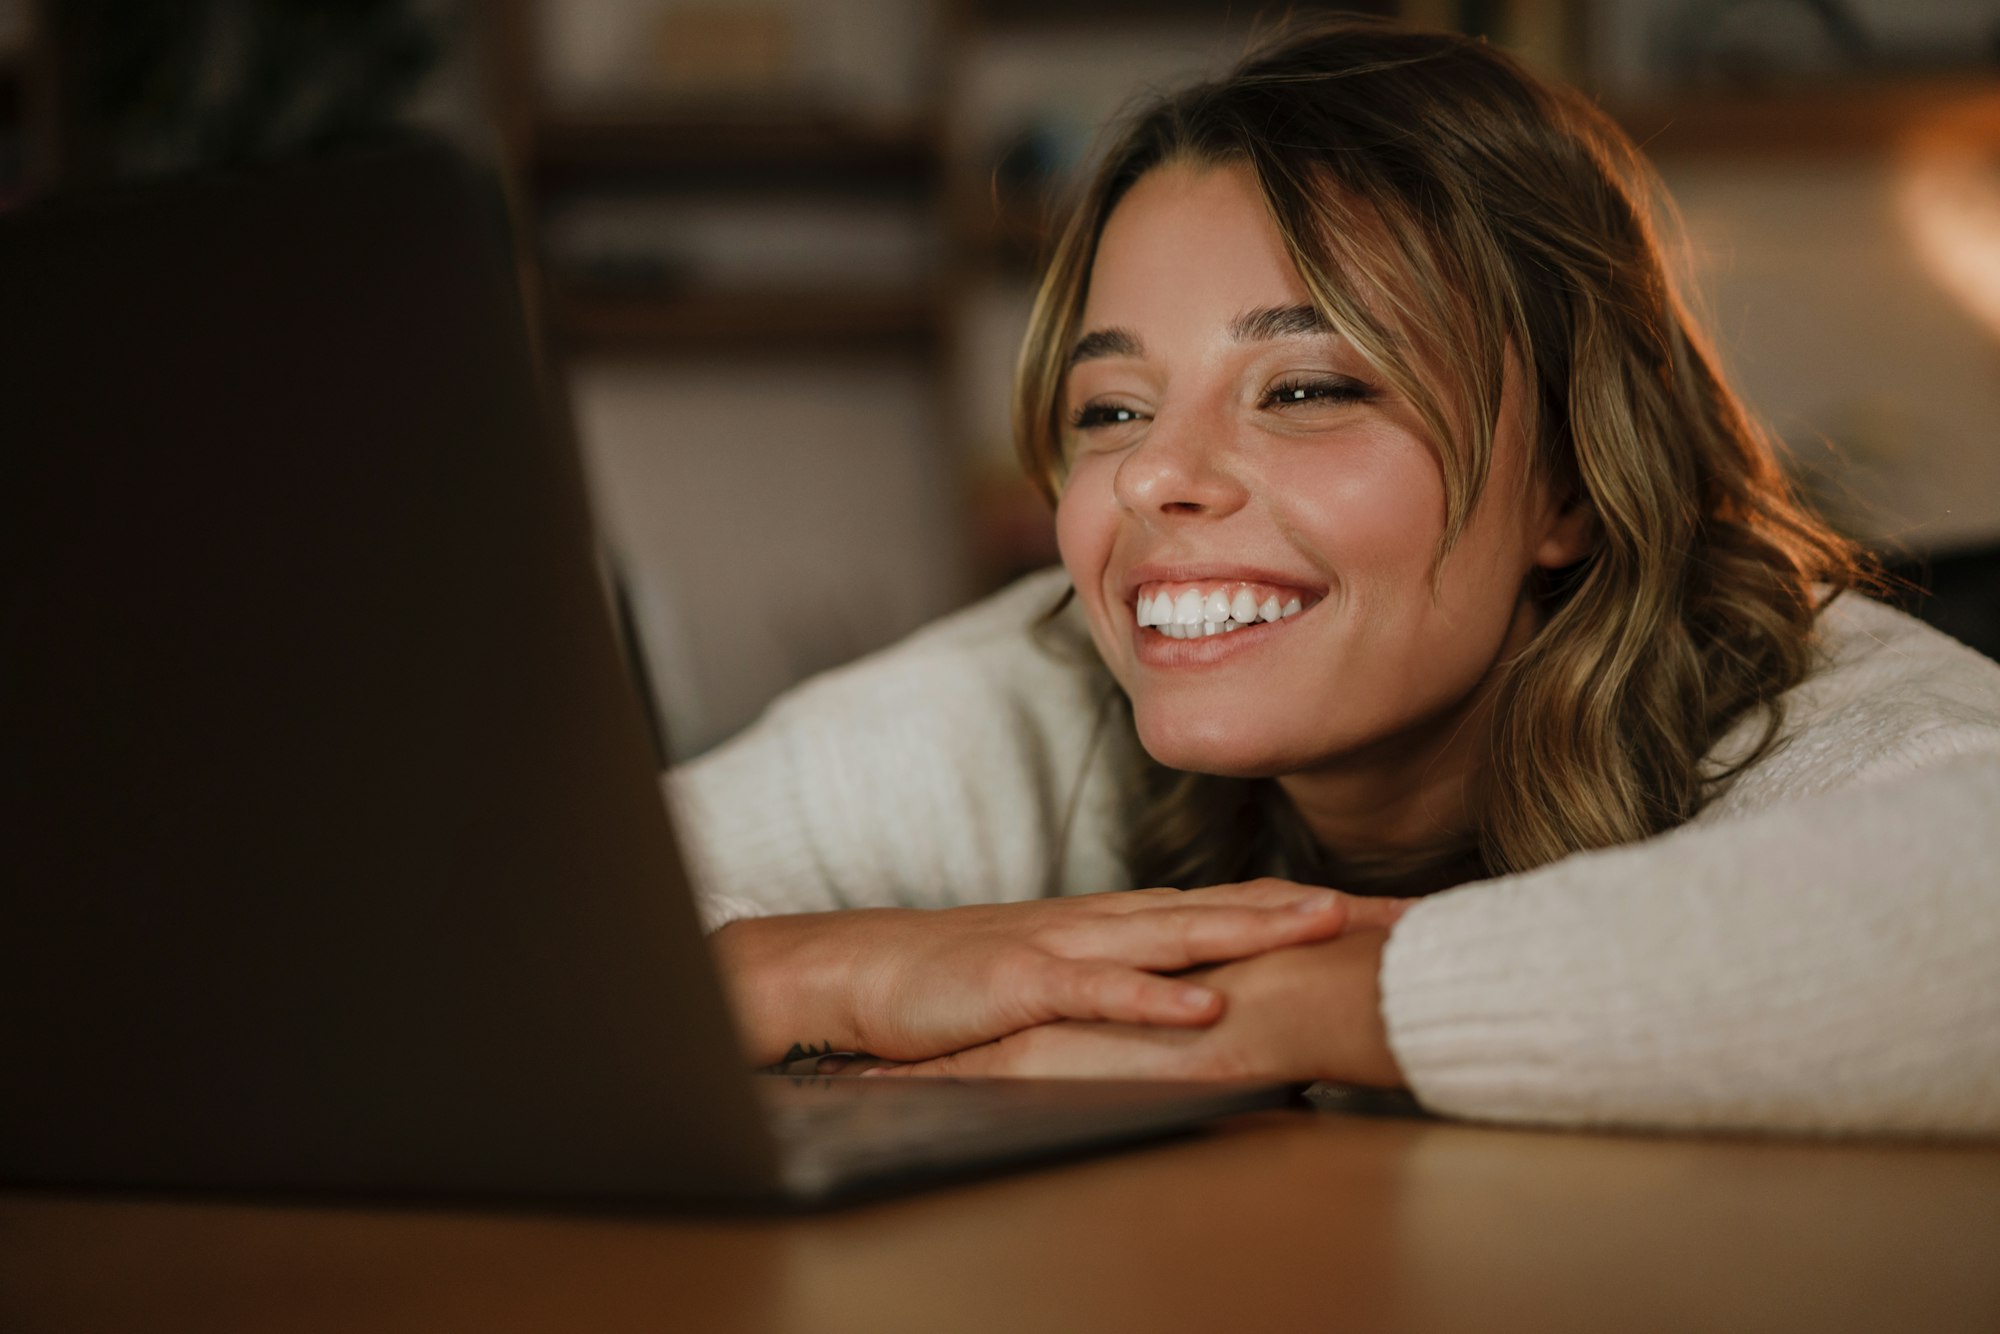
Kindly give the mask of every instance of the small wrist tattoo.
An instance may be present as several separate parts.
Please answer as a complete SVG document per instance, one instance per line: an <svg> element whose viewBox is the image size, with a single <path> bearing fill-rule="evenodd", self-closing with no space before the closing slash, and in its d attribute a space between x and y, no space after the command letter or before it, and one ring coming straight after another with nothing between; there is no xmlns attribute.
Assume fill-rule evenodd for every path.
<svg viewBox="0 0 2000 1334"><path fill-rule="evenodd" d="M791 1073L790 1068L794 1063L809 1060L815 1061L834 1052L834 1046L829 1040L816 1043L794 1042L779 1061L764 1069L769 1073Z"/></svg>

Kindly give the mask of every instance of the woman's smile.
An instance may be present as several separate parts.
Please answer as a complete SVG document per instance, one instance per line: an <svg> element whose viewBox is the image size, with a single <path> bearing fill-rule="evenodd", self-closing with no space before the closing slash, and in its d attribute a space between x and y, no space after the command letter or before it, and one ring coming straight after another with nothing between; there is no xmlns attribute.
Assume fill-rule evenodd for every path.
<svg viewBox="0 0 2000 1334"><path fill-rule="evenodd" d="M1179 624L1135 627L1135 655L1137 663L1148 668L1170 670L1201 668L1232 661L1270 645L1274 639L1293 627L1293 619L1304 614L1295 600L1291 616L1280 616L1268 621L1239 622L1233 619L1220 623L1209 621L1193 626Z"/></svg>
<svg viewBox="0 0 2000 1334"><path fill-rule="evenodd" d="M1323 592L1315 587L1255 571L1214 570L1202 577L1154 564L1127 575L1135 650L1141 664L1166 668L1197 666L1217 662L1266 642L1322 600Z"/></svg>

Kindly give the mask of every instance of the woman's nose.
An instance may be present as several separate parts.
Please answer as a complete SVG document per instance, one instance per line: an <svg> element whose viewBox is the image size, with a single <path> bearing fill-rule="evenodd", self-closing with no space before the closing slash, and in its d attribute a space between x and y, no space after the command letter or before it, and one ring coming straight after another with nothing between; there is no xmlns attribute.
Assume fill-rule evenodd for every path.
<svg viewBox="0 0 2000 1334"><path fill-rule="evenodd" d="M1116 496L1123 508L1145 517L1205 515L1216 518L1240 508L1247 501L1247 489L1227 464L1226 425L1192 411L1162 412L1150 423L1142 440L1124 456L1113 479Z"/></svg>

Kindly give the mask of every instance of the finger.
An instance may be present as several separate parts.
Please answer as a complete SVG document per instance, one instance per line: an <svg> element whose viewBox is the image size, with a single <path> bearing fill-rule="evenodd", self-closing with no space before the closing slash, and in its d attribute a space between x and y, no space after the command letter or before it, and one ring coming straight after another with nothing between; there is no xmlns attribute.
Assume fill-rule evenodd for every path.
<svg viewBox="0 0 2000 1334"><path fill-rule="evenodd" d="M1305 902L1319 902L1330 896L1346 899L1352 897L1334 889L1273 877L1265 877L1238 883L1211 886L1187 891L1182 896L1182 902L1211 906L1231 906L1261 908L1286 908Z"/></svg>
<svg viewBox="0 0 2000 1334"><path fill-rule="evenodd" d="M871 1067L859 1073L871 1077L896 1078L936 1078L993 1077L1005 1074L998 1059L997 1044L985 1045L919 1062Z"/></svg>
<svg viewBox="0 0 2000 1334"><path fill-rule="evenodd" d="M1390 930L1418 899L1375 897L1348 895L1345 931Z"/></svg>
<svg viewBox="0 0 2000 1334"><path fill-rule="evenodd" d="M824 1057L820 1059L814 1073L821 1076L841 1075L846 1076L856 1076L874 1069L890 1066L897 1063L876 1056L856 1054Z"/></svg>
<svg viewBox="0 0 2000 1334"><path fill-rule="evenodd" d="M1147 889L1107 895L1092 895L1093 900L1103 899L1105 907L1136 911L1183 907L1193 905L1283 909L1302 901L1318 901L1335 891L1272 877L1265 877L1249 881L1184 890L1166 889Z"/></svg>
<svg viewBox="0 0 2000 1334"><path fill-rule="evenodd" d="M1174 906L1184 903L1191 892L1169 887L1146 888L1093 893L1071 901L1110 914L1141 912L1164 906Z"/></svg>
<svg viewBox="0 0 2000 1334"><path fill-rule="evenodd" d="M1183 892L1167 891L1139 891L1144 907L1155 910L1231 906L1247 909L1292 909L1307 912L1336 912L1335 903L1343 906L1346 915L1340 926L1324 931L1324 936L1352 930L1389 930L1418 899L1355 895L1273 878L1264 879ZM1323 938L1322 933L1314 932L1287 943ZM1217 956L1209 961L1241 955Z"/></svg>
<svg viewBox="0 0 2000 1334"><path fill-rule="evenodd" d="M1073 959L1100 959L1154 971L1175 971L1200 964L1230 961L1280 948L1332 938L1347 928L1351 899L1328 891L1317 891L1314 898L1297 900L1290 908L1272 909L1188 905L1177 910L1078 920L1044 933L1039 943L1052 953Z"/></svg>
<svg viewBox="0 0 2000 1334"><path fill-rule="evenodd" d="M1049 1008L1046 1019L1106 1020L1152 1026L1204 1027L1220 1019L1226 1000L1218 991L1195 983L1163 977L1138 968L1102 960L1051 960L1042 1000Z"/></svg>
<svg viewBox="0 0 2000 1334"><path fill-rule="evenodd" d="M914 1077L937 1076L965 1078L1098 1078L1191 1079L1241 1077L1234 1062L1217 1063L1219 1048L1212 1033L1196 1030L1147 1028L1121 1024L1052 1023L935 1059L899 1068L893 1073Z"/></svg>

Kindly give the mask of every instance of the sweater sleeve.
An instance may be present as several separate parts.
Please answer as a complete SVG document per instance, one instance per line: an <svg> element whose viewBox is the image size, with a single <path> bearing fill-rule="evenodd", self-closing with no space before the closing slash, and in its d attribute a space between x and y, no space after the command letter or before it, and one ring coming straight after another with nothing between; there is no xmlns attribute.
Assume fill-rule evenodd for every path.
<svg viewBox="0 0 2000 1334"><path fill-rule="evenodd" d="M1534 872L1455 890L1414 907L1391 936L1382 967L1383 1006L1392 1046L1418 1099L1433 1110L1468 1118L1553 1125L1933 1134L2000 1133L2000 761L1983 732L1963 734L1958 756L1885 781L1861 783L1718 823L1688 826L1645 843L1572 857ZM1935 754L1942 739L1934 732L1922 744Z"/></svg>

